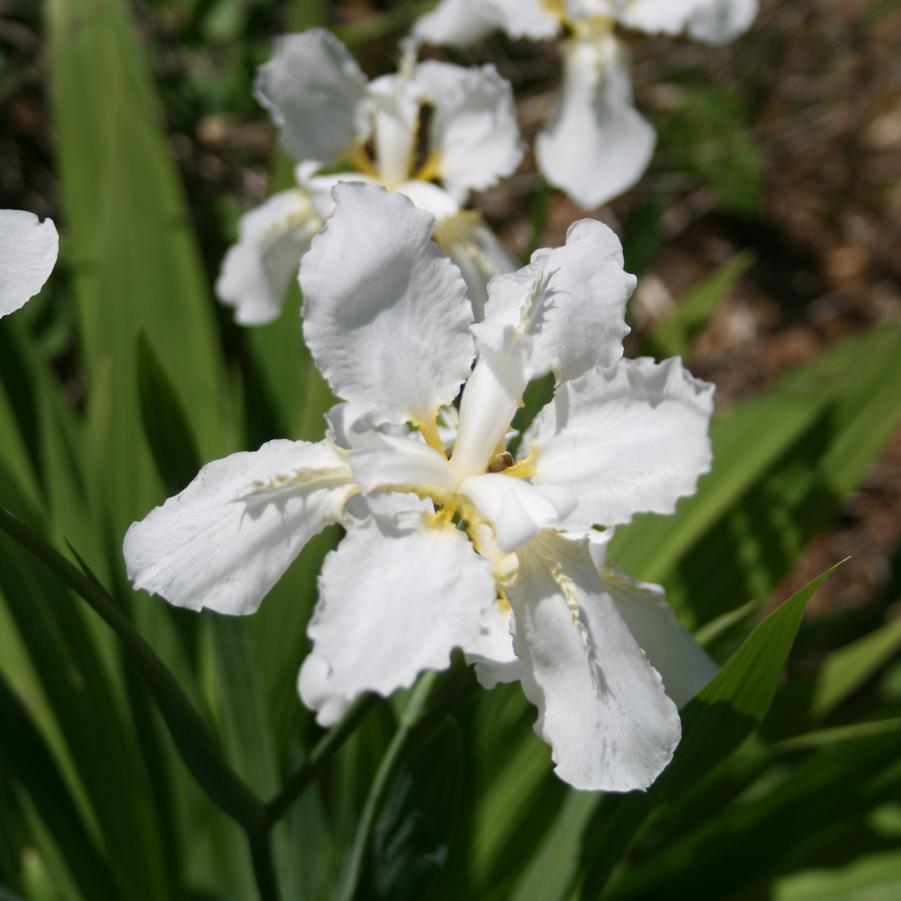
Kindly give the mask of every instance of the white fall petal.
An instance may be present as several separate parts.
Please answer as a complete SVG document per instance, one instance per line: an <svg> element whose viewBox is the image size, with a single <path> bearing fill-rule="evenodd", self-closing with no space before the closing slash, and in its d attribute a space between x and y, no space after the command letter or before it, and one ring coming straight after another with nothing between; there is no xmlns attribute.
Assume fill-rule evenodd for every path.
<svg viewBox="0 0 901 901"><path fill-rule="evenodd" d="M667 602L664 589L659 585L636 581L618 569L607 565L600 570L602 586L613 600L620 615L638 644L661 677L668 696L681 708L705 687L716 674L718 668L709 656L688 631L681 625Z"/></svg>
<svg viewBox="0 0 901 901"><path fill-rule="evenodd" d="M527 438L529 450L535 458L533 483L550 497L576 498L576 506L562 527L582 532L596 525L610 526L628 522L637 512L673 513L677 500L694 492L698 478L709 470L711 461L709 424L713 409L713 386L692 377L676 357L661 363L646 358L621 361L612 368L591 370L578 379L560 385L553 401L539 414Z"/></svg>
<svg viewBox="0 0 901 901"><path fill-rule="evenodd" d="M329 165L352 152L355 143L368 138L364 104L367 80L348 50L332 35L323 29L311 29L302 33L282 36L277 40L273 57L260 68L256 84L256 94L259 101L270 113L281 133L282 143L289 154L298 161L313 160Z"/></svg>
<svg viewBox="0 0 901 901"><path fill-rule="evenodd" d="M657 140L654 130L635 108L632 101L631 78L625 49L611 32L592 39L574 39L562 45L564 73L561 94L556 108L536 140L536 157L541 170L550 183L564 191L576 203L584 208L594 208L620 195L637 182L649 164Z"/></svg>
<svg viewBox="0 0 901 901"><path fill-rule="evenodd" d="M323 223L308 196L298 188L275 194L258 207L243 215L240 222L238 242L229 249L216 284L216 293L222 302L235 308L235 320L242 325L256 325L266 323L278 318L290 280L296 275L299 261Z"/></svg>
<svg viewBox="0 0 901 901"><path fill-rule="evenodd" d="M194 610L209 609L235 615L252 613L313 535L340 519L344 503L357 489L346 461L327 440L316 444L299 441L275 440L264 444L257 452L240 452L205 465L188 487L129 528L123 544L128 576L136 588L161 595L172 604Z"/></svg>
<svg viewBox="0 0 901 901"><path fill-rule="evenodd" d="M300 281L304 297L304 336L315 361L338 395L349 402L363 404L384 423L429 422L439 407L452 401L469 373L474 351L470 328L472 313L461 274L430 239L435 219L414 207L405 197L361 184L339 184L335 189L336 200L344 209L344 215L333 217L302 260ZM375 221L387 219L387 228L376 228ZM350 248L353 252L353 265L348 265Z"/></svg>
<svg viewBox="0 0 901 901"><path fill-rule="evenodd" d="M449 524L403 528L375 516L358 524L353 524L338 549L330 553L323 566L319 584L320 599L308 630L315 647L304 663L299 678L299 690L305 704L318 712L317 721L324 726L334 723L354 699L369 690L384 695L411 685L422 670L447 668L452 649L480 650L480 620L495 602L494 582L488 562L474 551L465 535Z"/></svg>
<svg viewBox="0 0 901 901"><path fill-rule="evenodd" d="M647 788L670 760L680 737L680 723L676 708L665 692L659 675L647 661L600 580L585 542L569 542L547 533L520 551L520 569L505 591L514 611L514 646L520 661L520 676L525 694L540 711L535 731L550 744L558 776L579 790L621 791Z"/></svg>
<svg viewBox="0 0 901 901"><path fill-rule="evenodd" d="M54 267L58 253L58 234L53 221L49 219L40 222L37 216L30 212L18 210L0 210L0 318L21 308L30 298L39 293Z"/></svg>

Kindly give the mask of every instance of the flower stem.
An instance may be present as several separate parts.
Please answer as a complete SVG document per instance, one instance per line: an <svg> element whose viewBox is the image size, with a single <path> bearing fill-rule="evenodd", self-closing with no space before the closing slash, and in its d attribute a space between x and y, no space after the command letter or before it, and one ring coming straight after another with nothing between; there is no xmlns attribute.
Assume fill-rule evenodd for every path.
<svg viewBox="0 0 901 901"><path fill-rule="evenodd" d="M366 695L357 701L345 715L341 722L329 731L316 745L310 754L308 759L293 776L289 779L276 796L271 799L266 806L267 815L270 825L274 825L317 777L331 758L354 732L380 699L375 695Z"/></svg>
<svg viewBox="0 0 901 901"><path fill-rule="evenodd" d="M271 847L268 833L264 831L256 831L248 829L246 833L249 845L255 879L261 901L280 901L280 893L273 863Z"/></svg>

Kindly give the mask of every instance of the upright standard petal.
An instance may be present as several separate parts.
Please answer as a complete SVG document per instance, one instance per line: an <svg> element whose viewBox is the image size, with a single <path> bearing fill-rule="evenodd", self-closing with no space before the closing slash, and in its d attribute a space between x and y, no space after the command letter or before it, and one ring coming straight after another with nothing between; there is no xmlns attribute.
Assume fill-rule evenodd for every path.
<svg viewBox="0 0 901 901"><path fill-rule="evenodd" d="M242 325L264 324L277 318L281 310L290 280L297 274L301 257L308 247L313 236L322 226L322 220L317 214L309 198L299 189L290 189L272 196L259 207L242 216L239 227L239 241L227 251L216 285L216 294L224 304L235 307L235 320Z"/></svg>
<svg viewBox="0 0 901 901"><path fill-rule="evenodd" d="M538 416L528 436L528 446L534 460L533 484L552 496L575 497L578 504L563 526L582 531L598 524L608 526L626 522L638 512L673 513L677 499L694 492L698 478L709 470L711 459L709 425L713 410L713 386L692 377L676 357L661 363L646 358L622 361L610 369L590 371L578 379L560 385L554 400Z"/></svg>
<svg viewBox="0 0 901 901"><path fill-rule="evenodd" d="M344 457L328 442L312 443L275 439L254 452L241 452L205 465L188 487L129 528L123 544L128 576L136 588L160 595L172 604L196 610L209 609L228 614L247 614L253 612L314 533L339 520L345 500L357 490Z"/></svg>
<svg viewBox="0 0 901 901"><path fill-rule="evenodd" d="M314 240L301 265L300 280L304 296L304 335L315 360L338 397L369 409L373 417L380 422L411 422L431 424L439 407L452 401L469 373L474 351L470 330L472 312L460 273L431 240L434 218L416 208L406 197L363 184L339 184L335 189L336 213Z"/></svg>
<svg viewBox="0 0 901 901"><path fill-rule="evenodd" d="M620 615L648 659L661 676L668 695L680 708L689 702L717 673L716 665L688 631L679 623L667 602L664 589L657 584L638 582L613 566L605 565L600 572L603 588L612 598Z"/></svg>
<svg viewBox="0 0 901 901"><path fill-rule="evenodd" d="M289 154L297 160L312 160L330 164L351 153L356 142L367 137L364 99L368 82L349 52L333 35L322 29L311 29L302 33L283 36L276 40L274 56L258 70L256 94L259 101L270 113L281 134L282 143Z"/></svg>
<svg viewBox="0 0 901 901"><path fill-rule="evenodd" d="M477 651L485 645L481 636L483 615L495 602L495 586L488 562L475 553L465 535L449 524L400 529L376 517L351 526L340 547L326 558L319 581L320 599L308 631L314 647L300 671L299 690L304 704L318 712L317 721L324 726L334 723L354 699L369 690L387 696L398 688L410 686L422 670L447 668L453 648Z"/></svg>
<svg viewBox="0 0 901 901"><path fill-rule="evenodd" d="M634 185L645 171L651 159L656 140L655 131L633 106L631 84L626 53L613 34L608 32L596 37L578 38L562 45L564 72L561 97L551 119L536 139L536 157L540 168L550 183L566 192L573 201L586 209L596 207L616 197Z"/></svg>
<svg viewBox="0 0 901 901"><path fill-rule="evenodd" d="M514 647L519 658L522 684L527 697L540 711L535 731L551 745L556 774L579 790L626 791L648 788L668 763L681 736L677 710L664 691L660 678L647 660L603 587L584 542L569 542L552 533L545 533L519 552L520 568L505 590L514 612Z"/></svg>
<svg viewBox="0 0 901 901"><path fill-rule="evenodd" d="M48 278L56 262L58 251L58 233L52 220L46 219L42 223L34 213L18 210L0 210L0 317L20 309L28 300L39 292Z"/></svg>
<svg viewBox="0 0 901 901"><path fill-rule="evenodd" d="M441 0L433 10L418 19L413 28L412 35L418 41L439 45L463 47L481 40L499 25L490 4L482 0Z"/></svg>
<svg viewBox="0 0 901 901"><path fill-rule="evenodd" d="M470 190L484 190L516 170L524 151L519 135L511 85L491 66L467 68L433 61L418 64L414 77L426 101L432 105L434 111L429 128L429 145L432 164L438 177L446 188L463 201Z"/></svg>
<svg viewBox="0 0 901 901"><path fill-rule="evenodd" d="M372 102L374 117L373 137L375 149L375 163L383 184L394 190L411 176L421 100L419 87L404 70L399 75L385 75L372 82L369 87L368 95Z"/></svg>
<svg viewBox="0 0 901 901"><path fill-rule="evenodd" d="M630 332L625 320L626 303L636 284L635 276L625 272L621 245L615 234L601 222L586 219L571 224L564 247L536 251L529 266L514 273L497 277L489 285L489 301L484 322L474 326L474 333L481 344L499 352L510 334L530 338L527 366L530 378L552 370L562 380L575 378L591 368L616 364L623 354L623 338Z"/></svg>

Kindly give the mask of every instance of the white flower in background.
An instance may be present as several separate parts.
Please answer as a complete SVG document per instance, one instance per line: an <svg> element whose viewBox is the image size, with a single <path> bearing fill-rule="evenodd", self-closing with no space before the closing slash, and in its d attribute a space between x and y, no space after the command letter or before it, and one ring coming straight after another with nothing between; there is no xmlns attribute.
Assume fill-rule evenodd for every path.
<svg viewBox="0 0 901 901"><path fill-rule="evenodd" d="M616 25L649 33L684 34L711 44L725 43L747 29L757 14L758 0L441 0L435 10L418 20L412 35L419 41L463 47L499 28L513 37L540 40L559 38L563 62L563 83L557 106L538 136L535 149L539 168L551 184L565 191L574 202L588 209L609 201L634 185L647 168L657 140L652 126L634 108L627 50L615 35Z"/></svg>
<svg viewBox="0 0 901 901"><path fill-rule="evenodd" d="M514 171L523 155L510 85L490 66L466 68L439 62L416 62L408 47L398 73L368 81L346 48L325 30L315 29L278 39L273 58L259 69L256 94L278 126L285 149L297 162L297 187L275 195L242 218L238 243L228 251L215 289L222 302L234 306L237 322L247 325L269 322L279 314L290 278L296 276L299 259L334 208L330 189L341 180L368 181L404 194L436 218L435 239L463 272L473 303L480 312L486 299L486 283L495 273L511 271L516 265L478 214L465 208L471 192L486 189Z"/></svg>
<svg viewBox="0 0 901 901"><path fill-rule="evenodd" d="M53 221L49 219L40 222L37 216L27 211L2 209L0 213L0 318L21 308L28 300L39 292L48 278L55 264L58 253L58 235Z"/></svg>
<svg viewBox="0 0 901 901"><path fill-rule="evenodd" d="M610 529L641 511L669 513L709 467L713 386L692 378L679 361L621 360L625 306L636 280L624 271L620 243L604 224L586 219L571 226L564 248L536 251L529 266L491 280L484 320L476 324L460 273L430 240L435 220L401 196L370 185L340 183L334 190L336 211L300 264L304 335L313 357L342 403L329 414L329 434L319 444L282 440L208 464L185 490L130 527L123 548L132 583L182 607L251 614L312 535L331 523L342 523L347 535L323 563L319 601L308 631L314 647L300 671L300 697L329 726L363 692L387 694L413 683L419 671L446 668L453 648L462 648L485 686L516 679L539 710L537 732L550 743L559 776L580 789L628 790L648 787L670 759L681 733L677 709L712 675L713 665L667 610L660 589L635 583L605 565L602 549ZM530 380L549 371L558 377L556 396L526 432L519 460L506 450L512 420Z"/></svg>

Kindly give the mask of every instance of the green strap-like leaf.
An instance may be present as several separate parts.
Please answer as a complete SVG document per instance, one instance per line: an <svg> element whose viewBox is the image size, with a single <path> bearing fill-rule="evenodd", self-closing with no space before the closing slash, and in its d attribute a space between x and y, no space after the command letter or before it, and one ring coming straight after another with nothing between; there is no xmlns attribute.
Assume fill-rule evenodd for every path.
<svg viewBox="0 0 901 901"><path fill-rule="evenodd" d="M833 572L833 567L795 594L757 627L705 689L685 707L682 713L683 735L671 764L648 793L606 797L601 801L583 836L581 864L581 897L595 899L647 816L659 805L677 796L710 772L739 746L763 719L774 694L779 676L786 661L807 603L820 584Z"/></svg>

